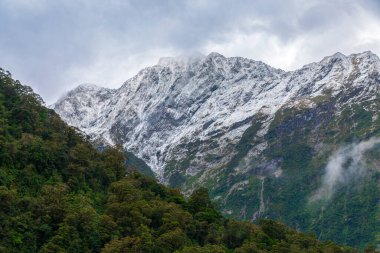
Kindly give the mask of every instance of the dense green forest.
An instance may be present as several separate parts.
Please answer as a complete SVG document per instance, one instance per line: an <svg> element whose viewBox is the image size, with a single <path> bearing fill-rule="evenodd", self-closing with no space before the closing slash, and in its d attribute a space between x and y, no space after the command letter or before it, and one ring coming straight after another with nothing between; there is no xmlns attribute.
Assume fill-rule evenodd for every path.
<svg viewBox="0 0 380 253"><path fill-rule="evenodd" d="M123 153L117 148L107 148L101 151L94 149L90 141L77 130L66 125L54 111L43 106L41 98L29 88L12 79L10 73L0 70L0 252L37 252L44 253L51 252L68 253L93 252L114 253L140 252L270 252L356 252L349 248L338 246L331 242L320 242L312 235L300 233L272 220L261 220L259 225L224 218L210 200L206 188L197 189L187 200L177 189L167 188L149 177L144 176L125 166ZM366 252L375 252L370 247Z"/></svg>

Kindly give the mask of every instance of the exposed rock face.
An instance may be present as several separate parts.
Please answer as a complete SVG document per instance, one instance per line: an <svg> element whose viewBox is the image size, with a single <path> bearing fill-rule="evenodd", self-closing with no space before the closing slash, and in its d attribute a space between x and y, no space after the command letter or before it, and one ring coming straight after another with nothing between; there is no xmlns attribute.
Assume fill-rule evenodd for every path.
<svg viewBox="0 0 380 253"><path fill-rule="evenodd" d="M167 163L172 159L178 160L188 155L187 143L199 143L194 155L197 160L187 168L187 173L193 175L209 166L209 162L204 162L205 155L224 156L227 161L233 153L229 145L237 143L246 129L250 126L253 118L259 112L267 116L267 122L261 127L266 128L278 109L287 104L296 104L304 98L311 98L329 92L335 95L346 90L352 91L352 99L369 99L378 91L379 85L369 85L378 79L379 61L377 56L369 52L347 56L338 53L319 62L306 65L302 69L292 72L287 72L270 67L264 63L242 58L228 58L216 53L212 53L206 57L190 58L162 58L158 65L144 69L131 79L125 82L122 87L116 90L107 89L91 85L82 85L68 93L54 105L54 109L70 124L79 128L93 137L102 137L110 143L118 143L147 162L158 175L162 177Z"/></svg>
<svg viewBox="0 0 380 253"><path fill-rule="evenodd" d="M329 218L320 218L321 213L325 217L341 211L338 204L362 193L363 189L345 195L333 205L311 208L307 199L318 186L330 153L346 142L380 135L380 120L377 115L380 108L380 59L370 52L346 56L339 53L326 57L322 61L309 64L298 70L289 72L273 68L261 62L238 57L228 58L214 52L205 57L181 58L163 58L157 65L142 70L118 89L112 90L90 85L83 85L71 91L53 106L66 122L79 128L94 138L110 143L122 144L126 149L145 161L154 171L160 180L173 186L180 186L185 192L201 185L207 186L226 214L245 219L255 220L261 217L273 217L281 219L297 228L314 231L323 239L335 239L341 243L358 243L347 237L332 238L325 227ZM354 228L363 237L375 237L375 232L345 224L343 218L337 226L352 233ZM360 203L351 209L346 209L346 218L352 213L366 203ZM373 171L377 171L380 163L375 161ZM368 179L376 185L380 184L374 179Z"/></svg>

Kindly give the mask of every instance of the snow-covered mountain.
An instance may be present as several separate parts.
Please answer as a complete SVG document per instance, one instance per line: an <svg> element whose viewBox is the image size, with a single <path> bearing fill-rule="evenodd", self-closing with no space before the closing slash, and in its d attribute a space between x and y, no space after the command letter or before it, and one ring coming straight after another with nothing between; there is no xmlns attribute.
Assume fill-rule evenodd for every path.
<svg viewBox="0 0 380 253"><path fill-rule="evenodd" d="M205 57L183 58L162 58L157 65L144 69L127 81L118 89L114 90L86 84L79 86L60 99L53 107L65 121L95 138L101 137L109 143L119 143L142 159L163 179L165 167L172 158L178 160L189 155L188 143L201 143L194 157L193 163L187 169L187 173L192 175L211 166L204 158L208 155L224 156L219 163L230 159L234 154L229 145L238 143L244 132L252 123L253 117L259 112L265 116L266 120L260 134L264 135L277 110L286 104L298 103L304 99L318 96L328 91L336 94L353 86L363 87L361 98L370 99L380 87L366 85L373 75L377 75L380 68L379 58L371 52L347 56L337 53L318 62L307 65L297 71L287 72L273 68L261 62L238 57L228 58L216 53L212 53Z"/></svg>
<svg viewBox="0 0 380 253"><path fill-rule="evenodd" d="M375 145L360 156L360 161L353 167L349 164L359 159L351 157L350 147L343 149L346 145L374 137L370 143L377 143L380 136L380 59L371 51L347 56L337 53L318 62L309 64L295 71L285 71L273 68L262 62L238 57L227 58L214 52L207 56L164 58L156 65L142 70L118 89L108 89L92 85L81 85L64 96L52 106L65 121L104 143L123 145L125 149L143 160L153 169L161 181L189 192L202 185L209 189L211 195L226 215L254 221L264 216L279 219L296 228L316 233L320 239L333 239L342 244L363 245L367 243L380 243L380 154L380 148ZM327 200L315 195L330 181L325 175L325 168L334 168L328 161L341 161L339 175L334 176L333 194ZM349 150L343 158L334 156L338 150ZM352 173L345 175L344 166L349 166ZM364 167L357 169L363 173L355 173L357 166Z"/></svg>

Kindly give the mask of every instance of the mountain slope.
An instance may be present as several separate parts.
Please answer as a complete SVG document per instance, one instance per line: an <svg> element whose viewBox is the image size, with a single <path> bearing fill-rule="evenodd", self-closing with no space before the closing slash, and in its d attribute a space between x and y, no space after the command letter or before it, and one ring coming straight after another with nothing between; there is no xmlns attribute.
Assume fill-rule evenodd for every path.
<svg viewBox="0 0 380 253"><path fill-rule="evenodd" d="M365 140L380 134L379 117L380 59L370 52L346 56L339 53L291 72L275 69L263 63L238 57L230 58L214 53L205 57L189 58L164 58L158 65L144 69L115 91L92 86L81 86L59 100L53 107L65 121L95 138L111 144L121 144L127 150L145 161L156 173L160 180L173 186L180 186L186 193L201 185L207 186L215 200L219 202L225 214L254 221L261 217L276 217L296 228L316 232L320 238L359 245L375 242L380 230L371 226L379 223L379 197L378 162L375 154L370 158L371 167L354 183L347 179L339 186L332 200L309 201L323 183L324 168L336 150L354 141ZM339 216L342 209L345 204L343 215ZM372 152L379 150L374 146Z"/></svg>
<svg viewBox="0 0 380 253"><path fill-rule="evenodd" d="M188 201L176 190L160 185L151 178L136 174L124 167L123 163L124 157L120 151L112 148L107 148L101 152L95 149L88 140L74 129L65 124L54 111L42 106L40 97L29 88L12 79L9 73L0 70L0 252L8 253L87 252L117 253L128 252L166 253L171 252L214 252L229 253L290 251L295 252L356 252L352 249L318 241L313 236L301 234L279 223L268 220L261 221L260 226L223 218L210 200L206 189L202 188L195 191Z"/></svg>

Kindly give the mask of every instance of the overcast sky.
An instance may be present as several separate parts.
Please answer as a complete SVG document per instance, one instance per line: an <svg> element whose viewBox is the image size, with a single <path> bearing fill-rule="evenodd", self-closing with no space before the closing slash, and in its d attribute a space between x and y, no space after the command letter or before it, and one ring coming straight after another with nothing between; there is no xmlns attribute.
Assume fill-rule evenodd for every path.
<svg viewBox="0 0 380 253"><path fill-rule="evenodd" d="M109 87L118 87L142 68L156 63L160 57L197 53L207 54L214 51L227 56L240 56L263 61L273 66L287 70L293 70L311 62L319 60L338 51L347 54L370 50L380 55L380 0L221 0L35 0L0 0L0 67L8 70L23 83L32 86L44 99L48 104L52 103L65 92L81 83L92 83Z"/></svg>

